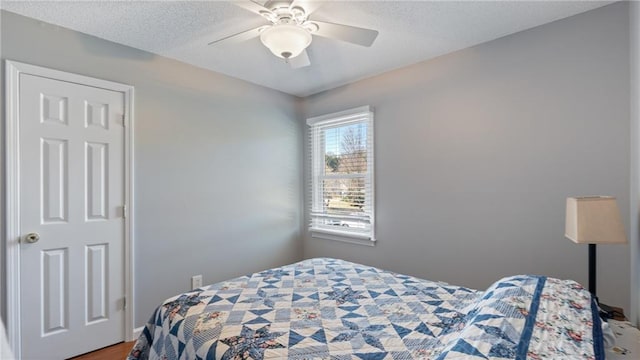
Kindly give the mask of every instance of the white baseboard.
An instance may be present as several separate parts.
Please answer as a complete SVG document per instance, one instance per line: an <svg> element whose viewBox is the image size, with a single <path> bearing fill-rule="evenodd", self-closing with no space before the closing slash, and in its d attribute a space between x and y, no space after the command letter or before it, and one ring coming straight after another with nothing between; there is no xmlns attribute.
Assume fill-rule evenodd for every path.
<svg viewBox="0 0 640 360"><path fill-rule="evenodd" d="M130 341L137 340L141 334L144 329L144 326L140 326L142 327L135 328L133 331L133 339L130 339Z"/></svg>

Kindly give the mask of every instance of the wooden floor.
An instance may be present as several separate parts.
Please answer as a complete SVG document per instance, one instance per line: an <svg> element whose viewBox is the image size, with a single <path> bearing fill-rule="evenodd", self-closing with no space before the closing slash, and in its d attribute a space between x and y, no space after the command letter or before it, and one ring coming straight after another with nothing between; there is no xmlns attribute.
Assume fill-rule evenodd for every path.
<svg viewBox="0 0 640 360"><path fill-rule="evenodd" d="M99 350L72 358L72 360L124 360L127 356L134 345L135 341L130 342L125 342L110 346Z"/></svg>

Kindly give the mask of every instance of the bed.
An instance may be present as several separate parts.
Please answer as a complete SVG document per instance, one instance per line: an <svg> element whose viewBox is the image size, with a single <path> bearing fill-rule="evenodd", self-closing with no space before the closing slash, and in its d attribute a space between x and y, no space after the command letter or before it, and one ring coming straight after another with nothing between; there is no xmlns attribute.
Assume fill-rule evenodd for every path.
<svg viewBox="0 0 640 360"><path fill-rule="evenodd" d="M521 275L501 278L484 291L430 281L341 260L325 258L315 258L200 288L168 299L157 308L128 356L128 360L161 359L438 359L604 359L602 330L596 306L589 292L576 282L540 276Z"/></svg>

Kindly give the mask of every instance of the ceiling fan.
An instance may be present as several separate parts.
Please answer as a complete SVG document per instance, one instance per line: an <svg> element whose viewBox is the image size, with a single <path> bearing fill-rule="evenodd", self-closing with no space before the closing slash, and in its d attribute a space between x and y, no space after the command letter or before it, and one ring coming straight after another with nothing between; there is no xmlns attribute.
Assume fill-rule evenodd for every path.
<svg viewBox="0 0 640 360"><path fill-rule="evenodd" d="M233 3L265 18L270 23L256 28L235 34L210 42L209 45L215 45L225 43L235 43L245 41L259 36L261 41L275 56L285 59L294 69L309 66L310 62L306 49L311 43L313 35L339 40L367 47L371 46L378 35L378 31L346 25L313 20L309 19L310 14L317 9L320 3L300 0L270 0L262 5L254 1L233 1Z"/></svg>

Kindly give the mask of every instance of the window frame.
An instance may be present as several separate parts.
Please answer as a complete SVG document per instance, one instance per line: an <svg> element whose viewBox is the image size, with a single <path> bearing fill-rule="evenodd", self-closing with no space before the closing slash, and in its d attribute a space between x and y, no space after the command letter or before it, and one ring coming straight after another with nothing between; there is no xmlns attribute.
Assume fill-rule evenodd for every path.
<svg viewBox="0 0 640 360"><path fill-rule="evenodd" d="M305 121L309 127L309 158L310 162L309 191L310 200L309 217L309 231L312 237L334 240L363 245L374 246L376 241L375 234L375 194L374 177L375 171L374 138L374 112L371 106L362 106L356 108L310 118ZM370 231L363 232L340 229L330 229L322 227L314 227L314 219L323 215L314 215L314 210L321 208L324 199L322 181L327 178L341 178L350 176L354 178L363 178L365 183L365 212L368 216ZM351 123L363 123L367 125L366 139L367 171L361 175L326 175L325 170L325 155L324 143L320 138L322 129L345 126ZM370 189L368 194L366 188Z"/></svg>

